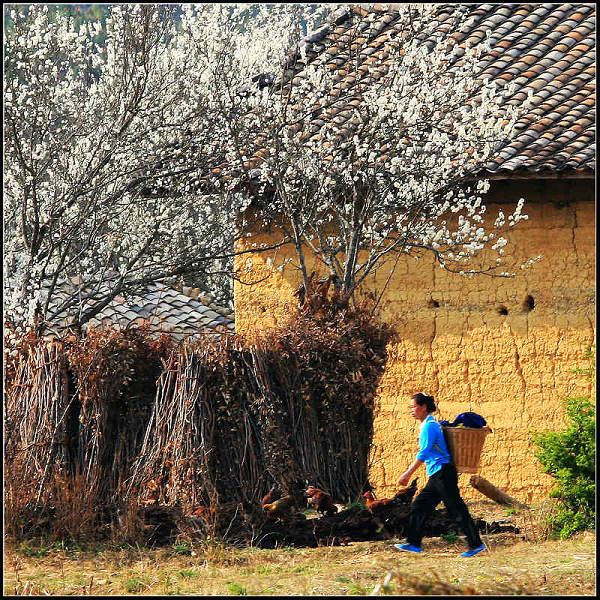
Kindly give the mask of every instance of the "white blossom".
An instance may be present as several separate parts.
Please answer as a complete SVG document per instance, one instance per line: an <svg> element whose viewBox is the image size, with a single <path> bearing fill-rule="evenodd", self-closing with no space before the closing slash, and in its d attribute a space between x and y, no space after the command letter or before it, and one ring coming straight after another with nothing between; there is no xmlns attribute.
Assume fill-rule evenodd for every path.
<svg viewBox="0 0 600 600"><path fill-rule="evenodd" d="M236 182L209 188L210 195L198 188L233 141L215 107L224 107L241 85L266 68L281 63L283 48L291 42L292 28L277 37L259 17L257 30L240 28L252 7L240 5L184 5L178 28L174 5L114 4L104 26L100 21L77 29L65 10L34 4L16 6L10 13L11 23L5 39L4 116L5 152L4 185L5 234L4 239L5 309L18 320L29 320L34 310L43 318L52 318L43 293L57 281L80 277L88 289L103 289L104 297L163 277L185 275L212 284L231 271L236 214L248 206L248 197L235 189ZM244 67L234 72L222 67L234 61ZM96 46L93 37L105 33L105 46Z"/></svg>
<svg viewBox="0 0 600 600"><path fill-rule="evenodd" d="M235 239L245 236L249 222L234 227L234 219L253 204L267 225L281 230L281 242L293 243L305 281L307 276L304 253L314 253L337 278L346 294L398 252L416 256L423 250L432 250L443 268L473 274L462 265L485 248L500 252L506 243L499 233L525 219L522 198L507 219L501 212L491 228L483 225L489 180L466 184L498 145L511 137L522 107L511 107L504 102L510 89L476 76L481 70L481 48L451 46L440 38L431 49L421 42L432 29L432 5L393 5L412 33L401 40L390 37L382 53L373 53L372 76L385 56L391 67L384 78L369 83L353 98L334 93L337 81L324 52L311 59L312 36L302 37L322 25L328 12L349 10L341 5L269 4L183 4L177 27L173 5L113 4L104 29L100 22L76 30L73 21L56 9L54 21L46 5L32 4L13 7L5 44L5 291L10 309L20 315L45 303L42 292L55 277L78 277L98 285L112 281L108 273L121 273L123 285L131 287L172 273L188 276L229 272ZM367 36L375 23L372 13L358 36ZM347 121L336 119L338 109L347 109L353 103ZM107 34L104 47L96 47L93 36ZM461 25L459 5L453 18L456 31ZM501 264L491 259L490 273Z"/></svg>

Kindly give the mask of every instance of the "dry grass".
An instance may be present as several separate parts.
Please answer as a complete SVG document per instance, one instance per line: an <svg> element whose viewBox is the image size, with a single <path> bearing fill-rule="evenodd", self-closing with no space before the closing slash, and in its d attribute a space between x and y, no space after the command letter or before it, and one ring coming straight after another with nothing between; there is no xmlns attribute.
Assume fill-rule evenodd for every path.
<svg viewBox="0 0 600 600"><path fill-rule="evenodd" d="M4 594L121 595L125 594L154 595L369 595L375 590L377 594L414 595L595 595L595 533L585 532L565 541L542 540L536 518L537 512L506 515L508 510L482 502L471 504L473 514L486 518L508 518L524 527L519 534L508 533L484 536L489 550L471 559L457 557L463 549L462 542L450 543L440 538L425 538L422 555L407 555L396 551L392 546L395 540L382 542L358 542L342 547L259 549L253 548L237 549L211 543L191 548L184 545L153 550L136 548L90 551L67 551L60 548L38 550L6 544L4 564Z"/></svg>

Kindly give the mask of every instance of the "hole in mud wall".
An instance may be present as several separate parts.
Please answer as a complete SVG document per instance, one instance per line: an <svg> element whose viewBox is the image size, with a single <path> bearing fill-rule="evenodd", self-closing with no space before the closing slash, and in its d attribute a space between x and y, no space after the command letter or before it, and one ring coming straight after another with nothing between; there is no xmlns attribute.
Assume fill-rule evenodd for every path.
<svg viewBox="0 0 600 600"><path fill-rule="evenodd" d="M498 314L503 315L508 315L508 309L503 305L499 305L496 310Z"/></svg>
<svg viewBox="0 0 600 600"><path fill-rule="evenodd" d="M433 299L430 299L428 303L428 307L431 308L439 308L440 305L438 301Z"/></svg>
<svg viewBox="0 0 600 600"><path fill-rule="evenodd" d="M523 308L527 313L535 308L535 304L534 299L531 295L527 295L527 296L523 304Z"/></svg>

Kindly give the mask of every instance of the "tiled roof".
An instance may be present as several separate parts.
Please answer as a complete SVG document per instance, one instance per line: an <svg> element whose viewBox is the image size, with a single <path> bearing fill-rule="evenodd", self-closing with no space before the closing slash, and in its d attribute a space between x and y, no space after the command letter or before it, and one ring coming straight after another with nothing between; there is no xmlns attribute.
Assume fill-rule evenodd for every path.
<svg viewBox="0 0 600 600"><path fill-rule="evenodd" d="M115 325L125 329L146 324L151 334L167 333L177 340L206 334L215 335L226 332L234 333L233 313L230 309L217 306L211 296L196 288L183 287L181 292L162 283L153 283L142 293L127 299L121 296L116 297L97 315L84 325L84 330L91 326L100 326ZM67 327L66 313L62 311L53 317L49 329L51 334L60 335ZM56 309L67 293L72 293L73 287L63 284L61 290L52 297L49 314ZM84 303L86 307L90 304L89 300Z"/></svg>
<svg viewBox="0 0 600 600"><path fill-rule="evenodd" d="M521 172L576 171L590 172L595 166L595 4L509 4L499 3L459 5L469 18L463 31L448 31L449 15L456 5L440 4L436 7L437 33L442 32L463 46L466 42L473 46L485 39L489 30L491 50L483 57L483 69L477 77L515 83L515 93L509 101L514 104L523 103L529 89L533 90L532 106L517 124L518 134L485 164L485 170L493 174ZM326 25L304 38L307 64L325 61L338 71L334 77L336 90L348 93L357 82L379 77L385 70L385 65L373 69L375 58L381 54L389 35L393 36L399 33L398 13L393 5L357 6L339 10ZM352 117L350 101L345 109L342 105L330 116L341 126ZM298 55L287 64L294 72L292 77L304 77L304 64ZM359 64L348 68L348 44L362 49L359 53ZM322 126L317 117L315 126ZM423 43L434 44L430 38Z"/></svg>

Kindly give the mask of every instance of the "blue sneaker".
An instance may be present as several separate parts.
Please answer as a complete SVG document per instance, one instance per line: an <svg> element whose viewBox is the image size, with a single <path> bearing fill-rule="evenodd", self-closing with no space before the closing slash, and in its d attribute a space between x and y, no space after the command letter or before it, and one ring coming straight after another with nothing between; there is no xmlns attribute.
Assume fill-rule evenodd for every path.
<svg viewBox="0 0 600 600"><path fill-rule="evenodd" d="M410 552L415 553L419 553L423 550L419 547L417 547L408 543L403 543L405 544L394 544L394 548L398 549L398 550Z"/></svg>
<svg viewBox="0 0 600 600"><path fill-rule="evenodd" d="M477 554L486 548L485 544L482 543L480 546L474 549L470 549L464 553L460 554L460 557L471 557Z"/></svg>

